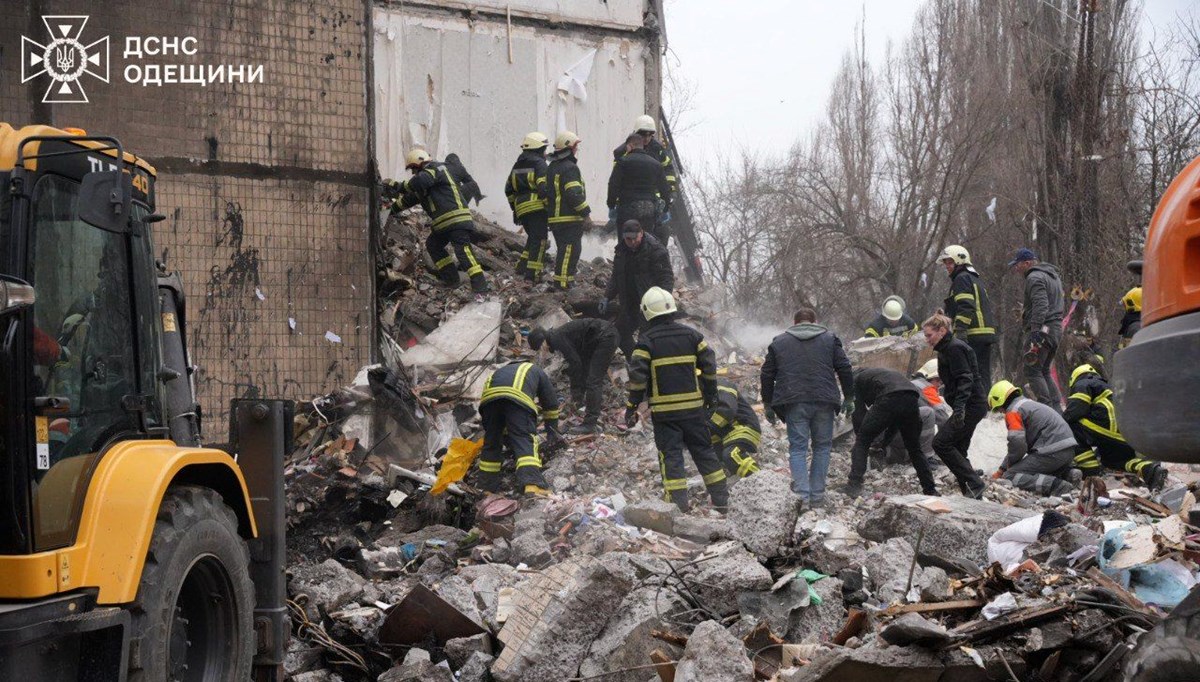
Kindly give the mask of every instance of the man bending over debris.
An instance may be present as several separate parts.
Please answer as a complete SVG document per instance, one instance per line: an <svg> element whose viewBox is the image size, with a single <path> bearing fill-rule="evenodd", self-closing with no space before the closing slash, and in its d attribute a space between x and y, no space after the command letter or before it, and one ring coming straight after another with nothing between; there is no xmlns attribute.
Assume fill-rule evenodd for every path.
<svg viewBox="0 0 1200 682"><path fill-rule="evenodd" d="M728 474L743 478L759 471L759 467L753 456L761 441L761 427L754 409L732 382L719 378L717 400L710 415L711 440L715 449L719 449L723 466Z"/></svg>
<svg viewBox="0 0 1200 682"><path fill-rule="evenodd" d="M537 352L545 342L551 351L562 354L566 362L573 404L586 406L583 423L570 429L570 434L592 434L598 431L598 422L602 411L603 391L608 378L608 369L618 344L618 335L615 327L607 321L593 318L574 320L549 331L538 326L530 332L528 338L529 346Z"/></svg>
<svg viewBox="0 0 1200 682"><path fill-rule="evenodd" d="M1070 394L1063 416L1069 425L1078 443L1074 464L1087 476L1097 476L1101 474L1103 466L1136 474L1153 490L1161 489L1167 481L1168 472L1161 464L1140 457L1126 441L1119 431L1110 387L1092 365L1085 364L1075 368L1070 377Z"/></svg>
<svg viewBox="0 0 1200 682"><path fill-rule="evenodd" d="M672 292L674 286L674 276L667 248L652 235L646 233L638 220L628 220L621 227L621 239L614 251L612 271L606 287L605 298L600 304L600 315L607 314L612 301L619 301L619 309L616 326L620 336L620 347L628 363L633 351L635 334L645 321L639 313L639 305L646 292L653 286Z"/></svg>
<svg viewBox="0 0 1200 682"><path fill-rule="evenodd" d="M898 430L923 491L927 495L939 495L926 458L921 449L920 391L903 373L883 368L862 368L854 371L854 410L852 418L857 437L851 452L852 461L848 484L841 491L851 497L860 497L867 463L869 446L883 434L885 443L889 441Z"/></svg>
<svg viewBox="0 0 1200 682"><path fill-rule="evenodd" d="M464 195L453 175L445 164L434 161L424 149L413 149L406 157L406 168L412 172L413 177L401 183L391 180L384 183L397 190L399 195L393 202L393 211L404 210L420 204L431 219L431 233L426 240L426 247L441 280L449 286L456 286L460 281L454 258L446 249L447 245L453 244L459 263L466 267L473 291L478 294L489 290L483 268L474 255L471 244L471 236L474 231L473 220Z"/></svg>
<svg viewBox="0 0 1200 682"><path fill-rule="evenodd" d="M939 392L941 384L937 367L937 358L926 362L913 376L912 383L922 393L918 408L921 419L921 449L932 470L945 465L935 457L932 445L937 429L948 421L952 413L950 408ZM908 458L901 436L898 434L887 443L887 462L892 463L902 462Z"/></svg>
<svg viewBox="0 0 1200 682"><path fill-rule="evenodd" d="M549 445L554 446L561 440L557 427L559 416L559 405L556 391L548 375L539 367L531 362L514 361L495 371L486 381L479 408L485 433L483 446L479 459L480 487L489 492L498 492L505 445L511 450L516 460L516 478L518 489L528 494L547 494L549 487L543 475L536 431L540 403Z"/></svg>
<svg viewBox="0 0 1200 682"><path fill-rule="evenodd" d="M1065 421L1051 406L1023 397L1022 391L1006 379L996 383L989 391L988 406L995 411L1004 410L1007 429L1008 453L993 478L1003 477L1013 482L1016 487L1045 496L1066 494L1074 489L1071 480L1081 478L1071 467L1076 441Z"/></svg>
<svg viewBox="0 0 1200 682"><path fill-rule="evenodd" d="M715 354L698 331L675 321L676 303L670 292L654 286L643 297L640 308L649 324L641 334L631 357L625 422L631 429L638 421L638 408L649 392L649 403L666 499L685 511L689 508L687 484L683 453L685 445L703 478L714 507L723 511L728 501L726 474L711 444L706 410L715 404L717 391Z"/></svg>

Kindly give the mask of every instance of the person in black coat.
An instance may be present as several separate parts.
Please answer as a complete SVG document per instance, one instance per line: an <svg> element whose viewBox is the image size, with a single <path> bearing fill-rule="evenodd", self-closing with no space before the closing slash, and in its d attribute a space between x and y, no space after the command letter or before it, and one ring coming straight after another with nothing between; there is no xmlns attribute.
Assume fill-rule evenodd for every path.
<svg viewBox="0 0 1200 682"><path fill-rule="evenodd" d="M920 391L903 373L884 368L862 368L854 371L854 410L852 418L856 437L851 453L852 461L848 484L842 490L852 497L860 497L870 446L883 434L885 443L891 441L898 430L924 493L931 496L938 494L928 463L921 449L922 422L919 410L920 402Z"/></svg>
<svg viewBox="0 0 1200 682"><path fill-rule="evenodd" d="M590 318L573 320L556 328L548 330L536 326L528 335L529 346L537 352L545 342L551 351L559 353L565 358L573 404L586 406L582 424L571 429L569 433L578 435L596 433L598 421L602 411L603 393L608 376L608 369L618 345L618 334L613 324L601 319Z"/></svg>
<svg viewBox="0 0 1200 682"><path fill-rule="evenodd" d="M666 247L653 236L645 233L640 223L632 219L622 225L622 241L617 244L614 254L612 273L606 287L605 298L600 305L600 314L605 316L612 301L618 302L620 308L616 321L616 326L620 336L619 345L628 363L634 347L634 333L645 324L639 309L642 297L652 287L656 286L670 292L674 287L674 274Z"/></svg>
<svg viewBox="0 0 1200 682"><path fill-rule="evenodd" d="M975 429L988 411L986 396L989 387L984 386L974 351L968 344L955 337L951 329L952 321L943 315L934 315L923 323L922 331L927 342L938 354L938 374L943 386L943 395L952 410L951 417L939 430L933 441L934 451L955 476L964 495L980 499L986 484L969 462L968 451Z"/></svg>
<svg viewBox="0 0 1200 682"><path fill-rule="evenodd" d="M607 204L610 216L615 214L618 224L624 224L627 220L636 219L644 226L648 226L658 239L665 245L669 235L664 231L659 231L658 219L661 200L662 212L668 211L670 204L670 188L663 167L645 148L644 137L634 134L627 139L627 146L630 151L615 163L608 184Z"/></svg>

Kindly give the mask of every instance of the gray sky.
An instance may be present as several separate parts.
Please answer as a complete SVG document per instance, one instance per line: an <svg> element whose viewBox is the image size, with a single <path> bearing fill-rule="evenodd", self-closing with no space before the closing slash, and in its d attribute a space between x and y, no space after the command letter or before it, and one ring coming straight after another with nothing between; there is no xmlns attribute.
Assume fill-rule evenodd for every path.
<svg viewBox="0 0 1200 682"><path fill-rule="evenodd" d="M872 63L880 63L890 42L898 44L910 31L916 12L925 0L864 0L858 3L841 0L741 0L732 4L726 0L666 0L666 20L670 49L665 66L695 87L694 109L683 120L684 131L677 137L683 162L711 160L718 150L744 147L769 153L785 150L823 117L830 85L843 55L858 38L857 26L865 19L866 52ZM1193 5L1194 0L1144 0L1148 24L1143 37L1150 40L1153 26L1163 26Z"/></svg>

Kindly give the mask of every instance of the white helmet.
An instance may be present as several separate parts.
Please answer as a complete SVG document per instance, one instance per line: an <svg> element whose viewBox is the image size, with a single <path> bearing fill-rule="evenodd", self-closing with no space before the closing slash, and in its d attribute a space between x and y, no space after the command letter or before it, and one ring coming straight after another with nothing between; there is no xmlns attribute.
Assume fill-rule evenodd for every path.
<svg viewBox="0 0 1200 682"><path fill-rule="evenodd" d="M638 133L655 133L657 132L655 119L649 115L640 115L635 120L635 124L634 131Z"/></svg>
<svg viewBox="0 0 1200 682"><path fill-rule="evenodd" d="M405 158L405 169L414 169L431 160L432 158L426 150L418 148L410 151Z"/></svg>
<svg viewBox="0 0 1200 682"><path fill-rule="evenodd" d="M938 372L938 360L934 358L923 364L921 368L917 370L916 375L930 381L939 377Z"/></svg>
<svg viewBox="0 0 1200 682"><path fill-rule="evenodd" d="M888 297L885 301L882 307L882 314L884 318L891 322L896 322L900 320L905 312L905 305L903 300L898 296L893 295Z"/></svg>
<svg viewBox="0 0 1200 682"><path fill-rule="evenodd" d="M554 147L557 152L567 148L573 147L581 141L574 132L568 131L563 131L558 134L555 141Z"/></svg>
<svg viewBox="0 0 1200 682"><path fill-rule="evenodd" d="M523 150L534 150L546 147L549 143L548 137L539 132L535 131L527 134L519 147Z"/></svg>
<svg viewBox="0 0 1200 682"><path fill-rule="evenodd" d="M677 312L676 302L672 294L668 291L656 286L648 289L641 299L641 310L645 319L649 321L663 315Z"/></svg>
<svg viewBox="0 0 1200 682"><path fill-rule="evenodd" d="M947 260L951 260L957 265L967 265L971 264L969 252L963 247L959 245L949 245L943 249L937 260L940 262Z"/></svg>

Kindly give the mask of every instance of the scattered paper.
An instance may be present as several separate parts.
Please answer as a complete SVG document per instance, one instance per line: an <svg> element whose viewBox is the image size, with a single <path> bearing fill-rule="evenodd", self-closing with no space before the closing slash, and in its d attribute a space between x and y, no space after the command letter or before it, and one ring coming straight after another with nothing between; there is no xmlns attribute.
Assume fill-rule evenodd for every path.
<svg viewBox="0 0 1200 682"><path fill-rule="evenodd" d="M987 620L993 620L1003 614L1016 610L1018 607L1015 596L1011 593L1005 593L1000 595L983 607L982 613Z"/></svg>
<svg viewBox="0 0 1200 682"><path fill-rule="evenodd" d="M257 286L255 289L255 294L257 298L261 301L265 301L266 299L265 295L262 292Z"/></svg>
<svg viewBox="0 0 1200 682"><path fill-rule="evenodd" d="M325 338L329 341L333 343L341 343L342 341L341 337L331 331L326 331Z"/></svg>
<svg viewBox="0 0 1200 682"><path fill-rule="evenodd" d="M1147 525L1137 527L1124 533L1122 537L1123 545L1109 560L1106 569L1123 569L1150 563L1157 557L1158 548L1154 538L1154 527Z"/></svg>
<svg viewBox="0 0 1200 682"><path fill-rule="evenodd" d="M288 319L288 325L291 330L295 330L296 328L296 321L294 318L290 317Z"/></svg>
<svg viewBox="0 0 1200 682"><path fill-rule="evenodd" d="M947 503L940 499L931 497L924 500L918 503L919 506L934 513L949 513L951 510Z"/></svg>
<svg viewBox="0 0 1200 682"><path fill-rule="evenodd" d="M393 508L397 508L408 496L407 494L399 490L394 490L388 495L387 500Z"/></svg>

